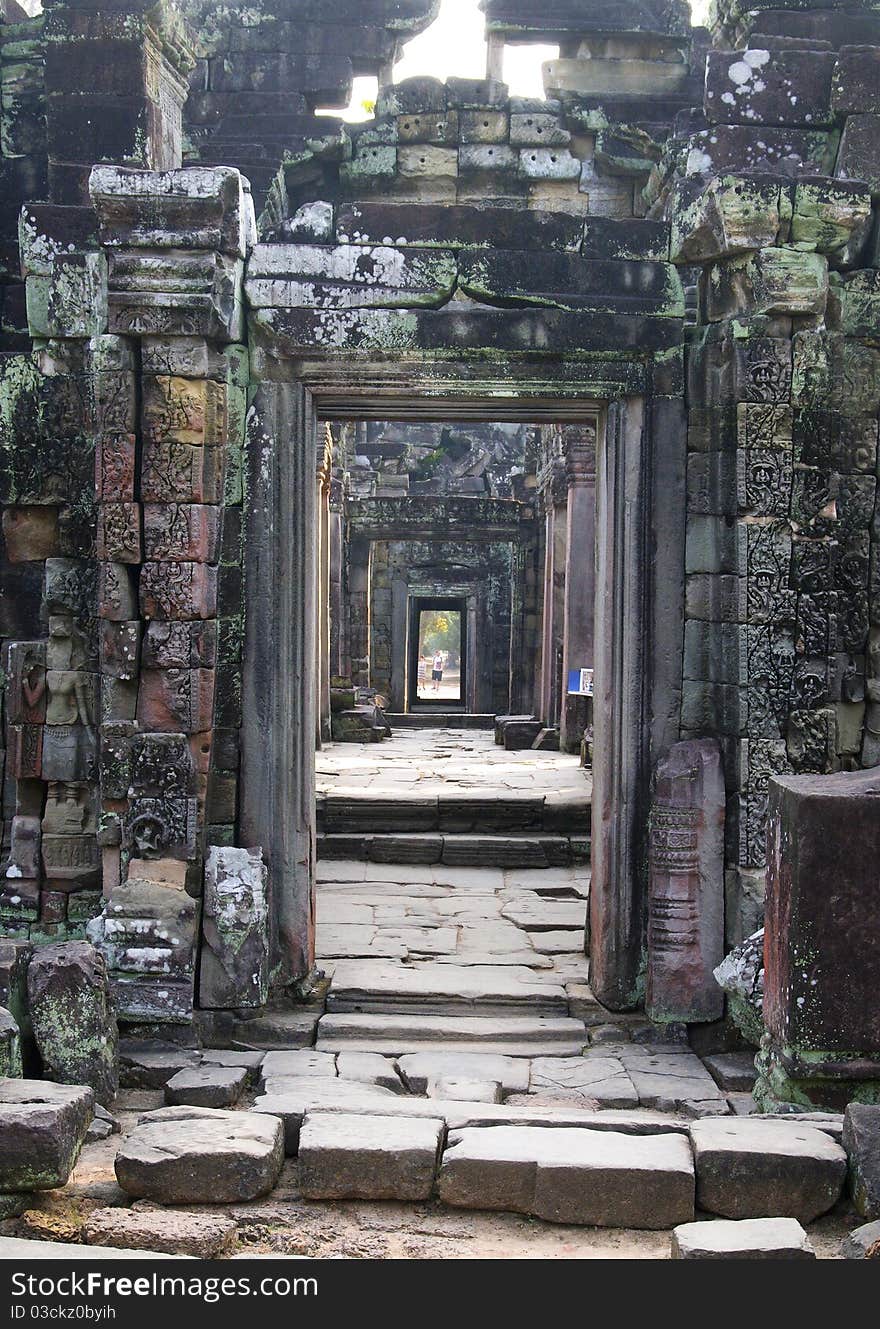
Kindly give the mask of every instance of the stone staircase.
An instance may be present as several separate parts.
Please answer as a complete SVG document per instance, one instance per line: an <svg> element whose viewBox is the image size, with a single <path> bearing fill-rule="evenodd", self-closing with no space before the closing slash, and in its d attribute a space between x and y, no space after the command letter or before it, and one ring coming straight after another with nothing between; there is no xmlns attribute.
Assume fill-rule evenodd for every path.
<svg viewBox="0 0 880 1329"><path fill-rule="evenodd" d="M582 798L520 795L463 797L454 793L430 797L353 797L329 792L318 796L318 859L360 860L384 863L514 867L547 867L589 862L591 814L589 793L586 789Z"/></svg>

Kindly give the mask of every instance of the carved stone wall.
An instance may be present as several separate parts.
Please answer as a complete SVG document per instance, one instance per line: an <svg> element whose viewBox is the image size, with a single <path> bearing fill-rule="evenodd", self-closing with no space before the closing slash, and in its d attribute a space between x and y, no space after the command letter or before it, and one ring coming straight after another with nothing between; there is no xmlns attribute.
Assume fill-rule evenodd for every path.
<svg viewBox="0 0 880 1329"><path fill-rule="evenodd" d="M767 784L773 774L850 771L880 759L880 553L876 501L880 364L878 14L869 3L830 10L717 0L711 37L689 29L680 3L486 0L491 57L487 80L383 82L374 122L313 133L316 102L345 100L350 75L387 66L400 40L432 17L431 0L377 0L332 7L303 0L294 20L272 0L253 8L69 0L0 26L0 286L0 500L3 506L0 631L6 647L3 932L36 942L89 931L103 944L128 1020L190 1019L205 850L263 848L267 862L265 984L298 981L311 965L313 553L316 424L322 393L345 419L378 384L390 399L504 394L608 416L597 442L597 677L604 687L597 744L592 980L601 999L623 1008L642 999L649 773L677 739L720 739L727 787L727 936L736 942L761 916ZM546 75L550 101L511 100L498 78L501 45L544 38L561 46ZM449 493L444 502L483 501L486 531L511 501L496 484L485 498ZM258 233L242 165L253 175L263 223ZM263 879L249 859L246 898ZM218 971L235 979L235 964L217 952ZM178 946L157 944L172 919Z"/></svg>

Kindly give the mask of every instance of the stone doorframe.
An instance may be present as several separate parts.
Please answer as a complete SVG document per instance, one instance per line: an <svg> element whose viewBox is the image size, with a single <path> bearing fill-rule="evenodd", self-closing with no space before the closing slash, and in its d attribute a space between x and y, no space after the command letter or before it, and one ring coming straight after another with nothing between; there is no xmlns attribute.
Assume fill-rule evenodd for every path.
<svg viewBox="0 0 880 1329"><path fill-rule="evenodd" d="M679 736L684 610L685 451L682 401L615 393L590 382L582 364L574 374L570 396L564 366L548 381L546 394L517 392L514 383L479 378L473 364L431 363L430 389L413 392L414 374L397 397L387 379L402 370L341 357L300 366L298 379L275 363L273 379L257 384L249 416L245 647L243 673L241 830L244 843L262 844L270 866L272 955L276 986L289 984L309 973L314 957L315 786L314 781L315 636L318 554L314 464L318 420L363 418L474 418L474 414L533 422L601 418L597 463L597 592L592 886L589 924L591 980L596 996L612 1009L632 1009L641 1001L644 939L645 851L651 771L658 758Z"/></svg>

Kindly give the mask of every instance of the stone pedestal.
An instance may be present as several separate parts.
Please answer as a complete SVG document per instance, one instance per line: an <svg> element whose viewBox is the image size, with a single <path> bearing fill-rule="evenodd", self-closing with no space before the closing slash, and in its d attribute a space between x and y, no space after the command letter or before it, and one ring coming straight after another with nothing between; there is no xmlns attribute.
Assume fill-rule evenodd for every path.
<svg viewBox="0 0 880 1329"><path fill-rule="evenodd" d="M696 739L676 744L658 767L650 824L647 1013L654 1021L705 1022L720 1018L724 1008L724 994L712 972L724 957L724 843L725 791L719 744L713 739Z"/></svg>
<svg viewBox="0 0 880 1329"><path fill-rule="evenodd" d="M880 1089L880 1009L876 1000L880 975L880 893L877 876L880 859L880 768L851 773L778 777L770 782L768 821L768 868L765 955L764 1017L767 1034L758 1064L761 1074L755 1093L763 1105L778 1100L838 1108L854 1098L876 1102Z"/></svg>

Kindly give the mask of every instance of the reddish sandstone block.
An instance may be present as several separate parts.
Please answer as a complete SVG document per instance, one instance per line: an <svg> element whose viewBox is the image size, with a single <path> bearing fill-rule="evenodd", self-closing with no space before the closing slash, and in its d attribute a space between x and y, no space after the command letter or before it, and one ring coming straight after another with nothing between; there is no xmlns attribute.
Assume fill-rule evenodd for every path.
<svg viewBox="0 0 880 1329"><path fill-rule="evenodd" d="M226 442L227 424L227 385L211 380L194 380L170 376L144 376L143 383L142 425L144 439L152 441L174 441L210 447Z"/></svg>
<svg viewBox="0 0 880 1329"><path fill-rule="evenodd" d="M149 505L144 508L144 549L147 560L180 560L207 563L217 563L219 549L220 509L215 506L191 504Z"/></svg>
<svg viewBox="0 0 880 1329"><path fill-rule="evenodd" d="M156 733L175 731L192 734L210 729L212 724L215 674L213 670L195 669L172 669L161 671L146 670L142 673L138 701L137 718L146 731Z"/></svg>
<svg viewBox="0 0 880 1329"><path fill-rule="evenodd" d="M212 618L216 616L217 602L217 569L206 564L191 562L144 563L140 579L140 596L141 612L145 618L176 621Z"/></svg>
<svg viewBox="0 0 880 1329"><path fill-rule="evenodd" d="M96 493L98 498L106 502L133 501L136 463L136 438L131 434L106 436L98 440L96 452Z"/></svg>
<svg viewBox="0 0 880 1329"><path fill-rule="evenodd" d="M98 617L115 621L134 620L137 616L137 604L132 577L127 565L119 562L103 562L99 564L98 587Z"/></svg>
<svg viewBox="0 0 880 1329"><path fill-rule="evenodd" d="M131 502L103 503L98 510L96 550L98 559L134 564L141 562L140 504Z"/></svg>
<svg viewBox="0 0 880 1329"><path fill-rule="evenodd" d="M13 776L18 779L40 779L42 774L42 752L44 728L42 725L31 725L12 725L8 726L9 744L9 757Z"/></svg>
<svg viewBox="0 0 880 1329"><path fill-rule="evenodd" d="M56 556L58 552L58 509L50 506L6 508L1 519L8 561L13 562L39 561Z"/></svg>
<svg viewBox="0 0 880 1329"><path fill-rule="evenodd" d="M174 441L147 441L144 446L141 491L144 502L162 504L185 503L214 503L219 501L222 489L223 449L200 447Z"/></svg>

